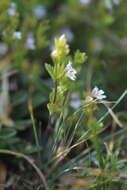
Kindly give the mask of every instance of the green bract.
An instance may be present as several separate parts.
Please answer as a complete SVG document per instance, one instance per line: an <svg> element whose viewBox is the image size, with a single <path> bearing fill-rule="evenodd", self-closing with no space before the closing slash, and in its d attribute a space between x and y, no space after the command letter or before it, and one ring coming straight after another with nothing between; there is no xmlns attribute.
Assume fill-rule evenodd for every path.
<svg viewBox="0 0 127 190"><path fill-rule="evenodd" d="M81 52L78 50L75 52L74 59L74 63L76 64L80 64L84 63L87 59L87 58L86 54Z"/></svg>

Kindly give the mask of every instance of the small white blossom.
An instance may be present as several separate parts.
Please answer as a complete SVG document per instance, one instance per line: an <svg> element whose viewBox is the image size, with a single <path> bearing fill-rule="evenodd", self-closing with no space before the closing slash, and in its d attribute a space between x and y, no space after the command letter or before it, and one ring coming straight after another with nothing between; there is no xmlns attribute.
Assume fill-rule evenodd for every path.
<svg viewBox="0 0 127 190"><path fill-rule="evenodd" d="M72 93L71 97L70 106L75 109L78 109L82 104L82 102L78 95L76 93Z"/></svg>
<svg viewBox="0 0 127 190"><path fill-rule="evenodd" d="M86 99L87 102L91 102L93 99L93 97L89 96L87 96Z"/></svg>
<svg viewBox="0 0 127 190"><path fill-rule="evenodd" d="M62 31L61 29L62 33L64 33L70 43L74 38L74 35L70 29L69 27L64 27L63 29L62 27Z"/></svg>
<svg viewBox="0 0 127 190"><path fill-rule="evenodd" d="M102 49L103 47L102 40L100 38L96 37L97 38L93 39L93 47L98 54Z"/></svg>
<svg viewBox="0 0 127 190"><path fill-rule="evenodd" d="M69 61L69 62L66 67L65 69L66 73L66 76L70 78L71 80L75 80L76 79L76 75L77 71L72 67L72 62Z"/></svg>
<svg viewBox="0 0 127 190"><path fill-rule="evenodd" d="M57 48L56 50L54 46L53 46L51 54L53 56L58 56L58 53ZM63 34L57 39L62 42L64 40L66 40L65 34Z"/></svg>
<svg viewBox="0 0 127 190"><path fill-rule="evenodd" d="M2 34L4 36L8 35L7 34L6 31L3 31Z"/></svg>
<svg viewBox="0 0 127 190"><path fill-rule="evenodd" d="M36 49L35 42L35 40L32 34L30 33L28 33L25 46L27 46L25 47L32 50Z"/></svg>
<svg viewBox="0 0 127 190"><path fill-rule="evenodd" d="M61 52L62 53L59 47L62 47L60 46L64 47L66 53L68 54L69 50L69 47L67 43L67 39L65 35L66 34L62 34L60 37L56 37L55 40L55 46L52 46L51 49L52 52L51 53L52 56L61 56Z"/></svg>
<svg viewBox="0 0 127 190"><path fill-rule="evenodd" d="M111 0L113 1L109 0L104 0L105 6L108 10L112 12L113 10L113 5L119 6L118 5L120 4L121 0Z"/></svg>
<svg viewBox="0 0 127 190"><path fill-rule="evenodd" d="M46 15L46 11L45 7L41 5L38 5L34 7L33 12L35 16L39 19L41 19L45 17Z"/></svg>
<svg viewBox="0 0 127 190"><path fill-rule="evenodd" d="M80 0L80 3L85 4L87 4L91 2L91 0Z"/></svg>
<svg viewBox="0 0 127 190"><path fill-rule="evenodd" d="M57 57L58 53L56 49L54 49L51 53L51 55L55 57L56 55Z"/></svg>
<svg viewBox="0 0 127 190"><path fill-rule="evenodd" d="M63 34L58 38L59 42L59 43L63 43L68 50L68 44L66 44L67 39L65 34Z"/></svg>
<svg viewBox="0 0 127 190"><path fill-rule="evenodd" d="M9 16L15 16L17 9L16 3L14 2L12 2L9 9L8 8L8 12L7 10Z"/></svg>
<svg viewBox="0 0 127 190"><path fill-rule="evenodd" d="M12 38L15 39L21 39L22 37L22 33L19 31L17 31L13 33Z"/></svg>
<svg viewBox="0 0 127 190"><path fill-rule="evenodd" d="M113 5L111 1L112 0L104 0L104 1L106 8L110 11L112 11Z"/></svg>
<svg viewBox="0 0 127 190"><path fill-rule="evenodd" d="M104 91L98 88L99 87L94 87L91 93L91 95L86 97L86 101L89 102L90 102L94 99L96 99L101 100L106 98L106 95L104 95Z"/></svg>
<svg viewBox="0 0 127 190"><path fill-rule="evenodd" d="M0 56L2 56L6 54L8 50L8 48L7 44L6 44L2 42L0 42Z"/></svg>
<svg viewBox="0 0 127 190"><path fill-rule="evenodd" d="M100 88L96 87L92 90L92 93L93 97L99 99L99 100L104 99L107 97L104 95L104 91L99 89Z"/></svg>
<svg viewBox="0 0 127 190"><path fill-rule="evenodd" d="M59 40L63 41L61 40L66 40L65 34L62 34L59 39Z"/></svg>
<svg viewBox="0 0 127 190"><path fill-rule="evenodd" d="M114 0L114 2L113 0L114 4L119 5L121 0Z"/></svg>

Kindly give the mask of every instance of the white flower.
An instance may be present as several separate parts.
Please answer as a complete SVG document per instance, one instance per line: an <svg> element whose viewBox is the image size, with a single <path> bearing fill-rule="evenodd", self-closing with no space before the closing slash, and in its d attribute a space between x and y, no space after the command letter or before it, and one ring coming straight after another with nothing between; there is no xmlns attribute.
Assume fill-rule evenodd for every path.
<svg viewBox="0 0 127 190"><path fill-rule="evenodd" d="M7 12L8 12L8 15L11 16L15 16L17 7L15 2L12 2L10 7Z"/></svg>
<svg viewBox="0 0 127 190"><path fill-rule="evenodd" d="M67 43L67 39L65 35L66 34L62 34L60 37L56 38L55 39L55 46L52 46L51 49L52 50L51 55L54 57L61 56L61 55L63 52L63 50L65 54L68 54L69 50L69 47Z"/></svg>
<svg viewBox="0 0 127 190"><path fill-rule="evenodd" d="M33 12L35 16L39 19L41 19L45 17L46 15L46 11L45 7L41 5L38 5L34 7Z"/></svg>
<svg viewBox="0 0 127 190"><path fill-rule="evenodd" d="M80 0L80 3L85 4L87 4L91 2L91 0Z"/></svg>
<svg viewBox="0 0 127 190"><path fill-rule="evenodd" d="M32 34L30 33L28 33L25 46L27 46L25 47L32 50L36 49L35 42L35 40Z"/></svg>
<svg viewBox="0 0 127 190"><path fill-rule="evenodd" d="M121 0L114 0L114 2L113 0L114 4L119 5Z"/></svg>
<svg viewBox="0 0 127 190"><path fill-rule="evenodd" d="M109 11L112 11L113 6L113 2L112 2L109 0L104 0L105 6Z"/></svg>
<svg viewBox="0 0 127 190"><path fill-rule="evenodd" d="M58 53L56 49L54 49L51 53L51 55L55 57L56 55L57 57Z"/></svg>
<svg viewBox="0 0 127 190"><path fill-rule="evenodd" d="M66 73L66 76L70 78L71 80L75 80L76 79L76 75L77 71L73 68L72 68L71 64L72 66L72 62L69 61L69 62L66 67L65 69Z"/></svg>
<svg viewBox="0 0 127 190"><path fill-rule="evenodd" d="M91 102L94 98L95 99L101 100L106 98L106 95L104 95L104 91L98 88L99 87L94 87L94 88L91 93L91 96L87 96L86 99L87 102Z"/></svg>
<svg viewBox="0 0 127 190"><path fill-rule="evenodd" d="M102 50L103 46L102 42L100 38L96 37L97 38L93 39L94 49L97 51L95 52L99 52L98 53Z"/></svg>
<svg viewBox="0 0 127 190"><path fill-rule="evenodd" d="M2 42L0 42L0 56L2 56L6 54L8 50L8 48L7 44L6 44Z"/></svg>
<svg viewBox="0 0 127 190"><path fill-rule="evenodd" d="M93 97L89 96L87 96L86 99L87 102L91 102L93 99Z"/></svg>
<svg viewBox="0 0 127 190"><path fill-rule="evenodd" d="M65 27L64 28L63 27L61 31L65 34L64 37L65 35L70 43L74 38L74 35L70 29L71 28Z"/></svg>
<svg viewBox="0 0 127 190"><path fill-rule="evenodd" d="M17 31L13 33L12 38L15 39L21 39L22 37L22 33L19 31Z"/></svg>
<svg viewBox="0 0 127 190"><path fill-rule="evenodd" d="M99 89L100 88L96 87L92 90L92 96L97 99L102 100L100 99L105 99L106 97L106 95L104 95L104 91Z"/></svg>
<svg viewBox="0 0 127 190"><path fill-rule="evenodd" d="M66 39L65 34L63 34L57 39L59 42L60 44L62 41L66 41ZM54 47L52 48L53 50L51 53L52 56L58 56L59 54L57 50L58 49L55 49Z"/></svg>
<svg viewBox="0 0 127 190"><path fill-rule="evenodd" d="M4 36L6 36L7 32L6 34L6 31L3 31L2 34Z"/></svg>
<svg viewBox="0 0 127 190"><path fill-rule="evenodd" d="M66 40L65 34L62 34L59 39L59 40L63 41L61 40Z"/></svg>
<svg viewBox="0 0 127 190"><path fill-rule="evenodd" d="M78 109L82 104L82 102L78 95L76 93L72 93L71 97L70 106L75 109Z"/></svg>

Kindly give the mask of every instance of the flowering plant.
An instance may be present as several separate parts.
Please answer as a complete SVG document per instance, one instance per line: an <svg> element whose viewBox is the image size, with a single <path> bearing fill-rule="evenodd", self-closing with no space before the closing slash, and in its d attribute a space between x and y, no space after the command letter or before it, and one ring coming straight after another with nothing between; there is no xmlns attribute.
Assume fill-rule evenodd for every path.
<svg viewBox="0 0 127 190"><path fill-rule="evenodd" d="M63 108L66 101L67 93L72 91L72 83L76 80L78 73L77 71L79 67L79 64L81 64L85 62L87 58L86 54L79 51L78 50L72 58L69 54L69 45L67 44L67 40L64 34L58 38L55 39L55 48L52 52L51 55L53 62L53 66L52 66L48 64L45 65L47 70L54 82L54 87L50 96L50 103L48 104L48 108L50 112L51 113L56 112L60 112ZM71 66L74 65L73 67Z"/></svg>

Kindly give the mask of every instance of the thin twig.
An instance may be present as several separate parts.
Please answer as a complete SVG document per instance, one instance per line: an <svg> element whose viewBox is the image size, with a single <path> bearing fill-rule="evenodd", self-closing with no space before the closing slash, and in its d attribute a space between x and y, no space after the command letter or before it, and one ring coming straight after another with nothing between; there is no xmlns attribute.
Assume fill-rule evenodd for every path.
<svg viewBox="0 0 127 190"><path fill-rule="evenodd" d="M37 132L35 120L33 111L32 96L33 90L32 86L30 86L29 91L29 92L28 107L31 119L32 123L33 130L35 141L37 147L38 149L40 145L39 144L39 140ZM40 151L38 151L38 157L40 164L41 162L40 163L41 158Z"/></svg>
<svg viewBox="0 0 127 190"><path fill-rule="evenodd" d="M127 94L127 88L118 99L115 104L111 107L111 110L113 110L123 99ZM109 114L109 112L106 112L97 122L97 123L101 123Z"/></svg>
<svg viewBox="0 0 127 190"><path fill-rule="evenodd" d="M48 185L46 181L45 177L41 170L37 167L33 160L31 159L27 156L21 153L15 152L8 150L4 149L0 149L0 153L4 154L8 154L21 158L25 159L28 163L32 165L32 166L35 170L39 176L42 181L43 184L45 188L45 190L49 190Z"/></svg>

